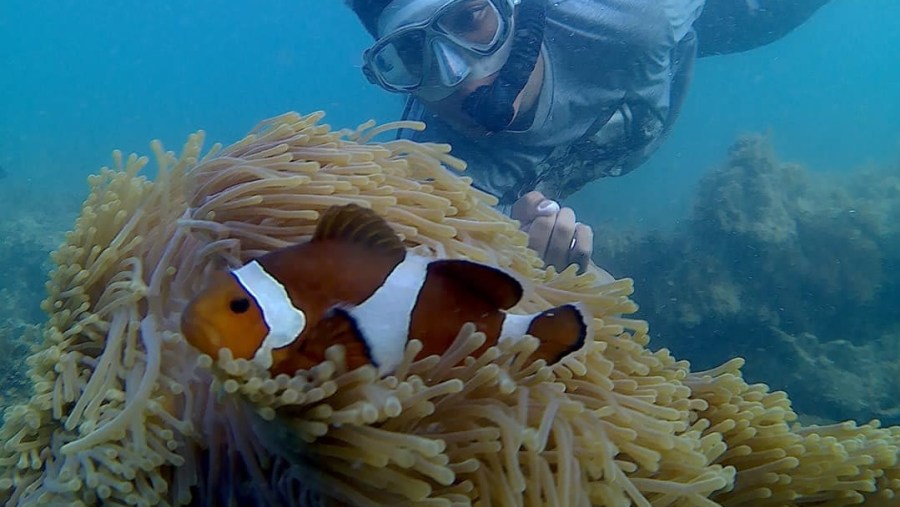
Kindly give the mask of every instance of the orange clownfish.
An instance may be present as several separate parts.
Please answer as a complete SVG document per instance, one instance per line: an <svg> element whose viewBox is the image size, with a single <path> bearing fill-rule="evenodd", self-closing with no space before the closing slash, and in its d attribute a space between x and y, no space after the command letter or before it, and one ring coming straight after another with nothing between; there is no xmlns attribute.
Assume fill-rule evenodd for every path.
<svg viewBox="0 0 900 507"><path fill-rule="evenodd" d="M408 339L419 339L424 345L419 357L445 352L465 323L471 322L488 337L483 348L496 344L499 339L519 339L528 333L542 342L533 357L552 363L582 347L592 321L579 304L568 304L533 315L518 315L505 312L520 301L524 289L514 277L498 269L471 261L428 258L408 251L388 224L373 211L353 204L331 207L322 215L311 241L276 250L231 271L217 273L204 290L192 299L182 315L181 328L188 342L204 353L216 358L221 348L228 348L235 358L253 359L267 366L273 374L295 372L323 362L328 346L343 344L349 369L372 363L383 375L393 370L402 358Z"/></svg>

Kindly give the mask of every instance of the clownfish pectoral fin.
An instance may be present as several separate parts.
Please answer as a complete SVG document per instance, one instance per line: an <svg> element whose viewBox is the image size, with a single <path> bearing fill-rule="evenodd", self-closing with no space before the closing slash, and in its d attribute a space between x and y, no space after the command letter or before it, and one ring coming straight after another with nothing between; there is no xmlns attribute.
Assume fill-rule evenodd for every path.
<svg viewBox="0 0 900 507"><path fill-rule="evenodd" d="M591 317L581 304L568 304L547 310L535 315L506 315L503 327L503 333L505 338L517 339L526 334L540 339L540 345L532 356L533 359L543 359L549 364L553 364L559 361L569 354L581 349L591 332Z"/></svg>
<svg viewBox="0 0 900 507"><path fill-rule="evenodd" d="M295 351L297 355L295 362L308 368L325 360L325 350L334 345L343 345L345 353L346 366L351 370L366 364L373 364L370 348L367 341L357 325L355 320L346 310L339 308L333 308L326 313L307 333L300 341Z"/></svg>
<svg viewBox="0 0 900 507"><path fill-rule="evenodd" d="M510 308L519 302L523 295L523 288L519 281L507 273L496 268L489 266L465 260L437 260L429 263L428 270L429 274L441 276L458 284L471 294L487 300L498 309L505 310Z"/></svg>
<svg viewBox="0 0 900 507"><path fill-rule="evenodd" d="M398 235L381 216L372 210L355 204L328 207L319 219L312 241L332 240L345 241L367 246L382 252L398 256L398 262L404 258L406 250Z"/></svg>
<svg viewBox="0 0 900 507"><path fill-rule="evenodd" d="M344 346L347 367L351 370L366 364L372 364L377 367L372 355L368 340L358 326L355 318L345 309L336 307L330 310L321 322L325 327L326 335L322 338L328 342L328 346L339 344Z"/></svg>

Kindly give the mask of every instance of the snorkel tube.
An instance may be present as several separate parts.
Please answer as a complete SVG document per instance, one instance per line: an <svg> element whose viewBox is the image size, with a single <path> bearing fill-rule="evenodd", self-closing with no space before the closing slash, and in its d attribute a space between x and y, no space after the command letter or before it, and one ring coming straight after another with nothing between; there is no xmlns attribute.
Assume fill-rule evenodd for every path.
<svg viewBox="0 0 900 507"><path fill-rule="evenodd" d="M514 37L509 58L492 84L479 87L463 100L462 110L490 133L498 132L508 127L515 117L514 102L525 86L536 64L543 40L547 0L524 0L519 4L516 16Z"/></svg>

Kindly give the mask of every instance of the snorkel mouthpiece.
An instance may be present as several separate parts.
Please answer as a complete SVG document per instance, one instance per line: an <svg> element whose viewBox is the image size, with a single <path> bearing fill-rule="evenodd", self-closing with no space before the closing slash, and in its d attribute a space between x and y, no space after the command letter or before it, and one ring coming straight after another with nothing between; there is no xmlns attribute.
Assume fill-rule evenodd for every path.
<svg viewBox="0 0 900 507"><path fill-rule="evenodd" d="M536 64L543 40L546 11L545 0L524 0L519 6L516 19L515 31L510 54L507 61L492 84L481 86L463 100L462 110L490 133L498 132L506 128L512 123L515 113L514 102L525 86Z"/></svg>

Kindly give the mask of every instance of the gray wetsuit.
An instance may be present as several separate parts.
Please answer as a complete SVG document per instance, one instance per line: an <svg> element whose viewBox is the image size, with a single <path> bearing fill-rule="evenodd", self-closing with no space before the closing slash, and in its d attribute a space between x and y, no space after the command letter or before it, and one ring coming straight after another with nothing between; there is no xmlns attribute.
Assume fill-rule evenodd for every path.
<svg viewBox="0 0 900 507"><path fill-rule="evenodd" d="M418 141L450 142L455 155L469 162L468 174L478 187L499 197L501 206L508 206L528 191L538 190L554 200L566 197L597 178L624 175L646 161L665 139L682 107L697 54L718 54L739 51L770 42L809 17L825 0L548 0L542 55L545 63L544 81L529 124L492 134L470 128L457 128L426 109L421 103L411 98L405 117L426 122L428 129L420 133L405 131L402 135ZM719 21L708 19L703 14L705 6ZM776 17L766 4L777 5Z"/></svg>

